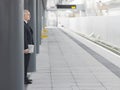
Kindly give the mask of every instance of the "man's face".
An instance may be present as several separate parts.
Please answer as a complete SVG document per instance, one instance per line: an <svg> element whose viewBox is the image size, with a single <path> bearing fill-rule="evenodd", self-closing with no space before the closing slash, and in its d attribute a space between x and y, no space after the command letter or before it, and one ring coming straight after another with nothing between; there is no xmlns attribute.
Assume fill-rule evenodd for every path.
<svg viewBox="0 0 120 90"><path fill-rule="evenodd" d="M24 15L24 19L27 21L31 20L30 19L30 13L31 12L27 11L26 12Z"/></svg>

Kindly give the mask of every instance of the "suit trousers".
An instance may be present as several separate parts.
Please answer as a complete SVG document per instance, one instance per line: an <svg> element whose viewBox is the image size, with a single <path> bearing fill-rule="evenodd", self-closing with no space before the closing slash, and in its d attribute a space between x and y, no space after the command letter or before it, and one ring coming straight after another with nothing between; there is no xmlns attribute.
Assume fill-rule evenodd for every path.
<svg viewBox="0 0 120 90"><path fill-rule="evenodd" d="M24 54L24 79L27 80L28 80L27 74L28 70L29 63L30 59L30 55L31 55L29 52L28 54Z"/></svg>

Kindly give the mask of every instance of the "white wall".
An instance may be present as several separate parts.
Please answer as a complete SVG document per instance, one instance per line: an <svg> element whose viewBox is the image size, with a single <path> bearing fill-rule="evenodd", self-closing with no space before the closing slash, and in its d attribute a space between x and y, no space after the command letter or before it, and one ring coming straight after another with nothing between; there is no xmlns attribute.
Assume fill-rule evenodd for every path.
<svg viewBox="0 0 120 90"><path fill-rule="evenodd" d="M96 35L94 36L100 35L100 39L110 44L115 46L120 47L120 16L92 16L88 17L84 17L68 18L61 18L60 17L59 22L64 25L64 27L68 29L69 30L76 31L82 33L86 35L91 35L89 34L93 33Z"/></svg>
<svg viewBox="0 0 120 90"><path fill-rule="evenodd" d="M69 29L69 27L68 27L70 24L69 25L70 21L69 23L69 18L61 17L63 18L59 18L58 23L59 21L59 26L64 26L64 27Z"/></svg>
<svg viewBox="0 0 120 90"><path fill-rule="evenodd" d="M50 12L47 12L47 26L56 26L57 25L57 21L56 12L52 11L48 11Z"/></svg>

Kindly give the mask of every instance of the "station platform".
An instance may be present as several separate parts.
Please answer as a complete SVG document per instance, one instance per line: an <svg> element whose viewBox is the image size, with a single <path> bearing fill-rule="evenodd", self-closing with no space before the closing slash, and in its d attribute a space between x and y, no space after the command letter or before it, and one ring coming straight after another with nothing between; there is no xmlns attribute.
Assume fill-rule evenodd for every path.
<svg viewBox="0 0 120 90"><path fill-rule="evenodd" d="M118 74L120 73L118 71L117 74L114 72L112 71L116 71L113 65L104 60L101 61L94 57L96 57L101 58L102 60L102 58L94 53L91 52L91 53L84 48L84 44L82 47L78 44L72 39L67 35L60 30L61 29L53 28L49 28L49 32L48 38L44 39L42 39L42 43L40 46L40 54L37 55L37 71L31 75L31 77L33 80L33 84L26 86L26 90L120 90L120 78ZM102 63L105 61L105 64Z"/></svg>

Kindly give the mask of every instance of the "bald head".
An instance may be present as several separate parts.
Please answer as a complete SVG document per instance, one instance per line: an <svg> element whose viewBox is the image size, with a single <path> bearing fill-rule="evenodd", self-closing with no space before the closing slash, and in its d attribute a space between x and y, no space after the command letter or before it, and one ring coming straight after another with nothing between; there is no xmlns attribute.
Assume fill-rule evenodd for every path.
<svg viewBox="0 0 120 90"><path fill-rule="evenodd" d="M24 20L29 21L30 19L30 14L29 10L24 10Z"/></svg>

